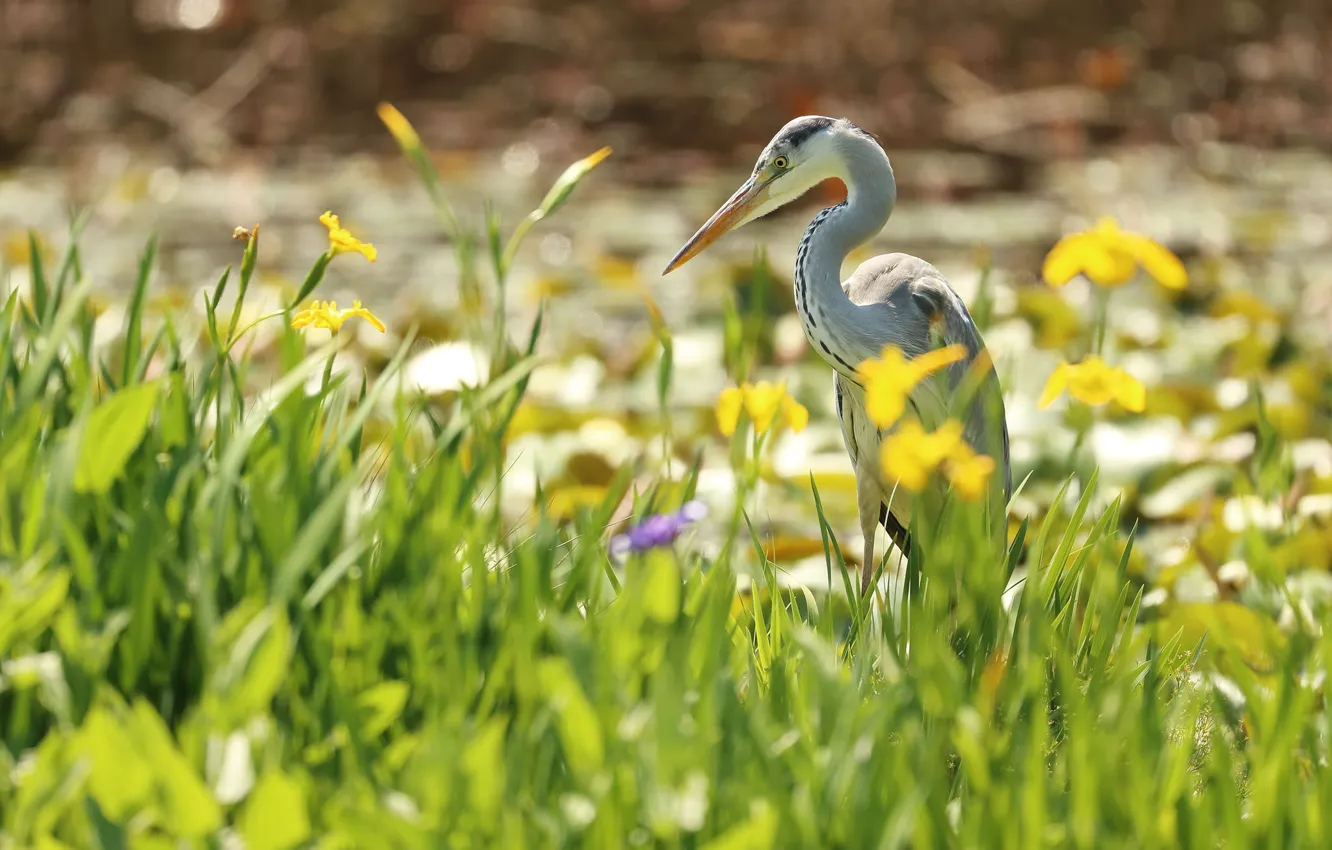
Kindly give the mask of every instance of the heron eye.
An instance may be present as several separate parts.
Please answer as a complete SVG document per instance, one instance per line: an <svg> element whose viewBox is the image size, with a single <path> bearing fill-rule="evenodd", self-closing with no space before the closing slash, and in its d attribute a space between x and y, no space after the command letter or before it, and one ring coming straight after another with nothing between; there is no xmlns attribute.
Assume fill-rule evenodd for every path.
<svg viewBox="0 0 1332 850"><path fill-rule="evenodd" d="M780 169L785 169L789 167L789 159L785 156L778 156L772 160L773 167Z"/></svg>

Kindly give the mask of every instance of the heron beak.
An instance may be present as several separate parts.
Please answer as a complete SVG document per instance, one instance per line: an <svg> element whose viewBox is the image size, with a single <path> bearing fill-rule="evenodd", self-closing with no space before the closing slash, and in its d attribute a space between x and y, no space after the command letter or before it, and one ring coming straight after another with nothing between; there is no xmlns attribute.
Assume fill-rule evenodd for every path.
<svg viewBox="0 0 1332 850"><path fill-rule="evenodd" d="M744 223L751 212L767 200L769 180L760 181L755 177L751 177L711 217L680 250L663 271L663 275L668 274L683 265L701 252L723 235Z"/></svg>

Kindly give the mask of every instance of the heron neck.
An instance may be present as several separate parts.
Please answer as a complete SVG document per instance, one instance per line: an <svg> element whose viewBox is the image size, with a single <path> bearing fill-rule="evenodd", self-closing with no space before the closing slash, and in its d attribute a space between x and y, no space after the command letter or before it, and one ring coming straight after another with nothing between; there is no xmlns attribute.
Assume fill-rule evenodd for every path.
<svg viewBox="0 0 1332 850"><path fill-rule="evenodd" d="M797 307L808 339L829 365L849 379L856 380L855 369L864 359L877 355L880 342L869 333L867 325L859 319L862 308L852 303L842 287L841 268L848 254L877 234L884 226L892 212L896 195L895 180L887 157L875 142L867 137L852 136L840 141L839 150L844 182L847 188L847 201L819 212L807 229L798 251L795 278Z"/></svg>

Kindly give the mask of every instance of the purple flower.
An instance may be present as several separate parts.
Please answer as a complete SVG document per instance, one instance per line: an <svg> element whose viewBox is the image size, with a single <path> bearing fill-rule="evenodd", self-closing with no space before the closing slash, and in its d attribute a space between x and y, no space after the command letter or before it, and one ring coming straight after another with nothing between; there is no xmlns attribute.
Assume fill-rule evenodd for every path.
<svg viewBox="0 0 1332 850"><path fill-rule="evenodd" d="M686 527L707 515L707 507L695 499L683 504L680 510L674 513L651 515L625 533L612 537L609 547L610 555L617 561L621 561L630 553L639 553L671 544Z"/></svg>

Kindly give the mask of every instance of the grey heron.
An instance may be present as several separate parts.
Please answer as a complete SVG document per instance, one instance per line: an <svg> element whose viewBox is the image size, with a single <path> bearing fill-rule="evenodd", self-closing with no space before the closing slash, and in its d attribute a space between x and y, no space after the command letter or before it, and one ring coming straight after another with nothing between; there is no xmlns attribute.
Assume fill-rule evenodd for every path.
<svg viewBox="0 0 1332 850"><path fill-rule="evenodd" d="M1007 428L1001 389L979 332L962 300L933 265L902 252L880 255L863 262L845 282L840 269L849 252L878 234L890 217L896 198L896 179L885 151L871 135L844 119L805 115L786 124L762 151L750 177L689 240L664 270L666 275L690 260L722 235L791 202L827 178L841 179L846 188L846 200L814 215L799 244L793 276L796 306L810 345L834 371L835 407L855 475L860 527L865 536L861 588L867 591L878 566L874 557L876 529L881 524L904 555L909 554L912 513L927 521L947 499L947 483L935 479L922 493L908 493L883 471L879 454L887 433L872 422L866 410L865 386L857 368L891 344L909 358L955 344L966 350L961 360L916 385L907 399L907 417L932 430L951 417L962 420L964 437L971 448L994 459L997 465L981 503L990 536L1002 546L1006 535L1006 510L1012 487Z"/></svg>

